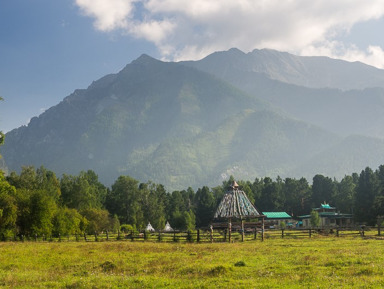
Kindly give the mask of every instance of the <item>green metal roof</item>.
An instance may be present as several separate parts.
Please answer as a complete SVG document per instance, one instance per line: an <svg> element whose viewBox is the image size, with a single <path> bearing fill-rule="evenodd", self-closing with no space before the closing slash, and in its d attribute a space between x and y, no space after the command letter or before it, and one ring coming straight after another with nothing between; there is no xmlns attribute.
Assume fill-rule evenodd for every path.
<svg viewBox="0 0 384 289"><path fill-rule="evenodd" d="M322 213L318 213L319 217L328 218L353 218L353 216L352 214L348 214L332 212L320 212ZM311 218L311 215L301 215L303 216L298 216L299 219L307 219Z"/></svg>
<svg viewBox="0 0 384 289"><path fill-rule="evenodd" d="M336 208L332 207L328 204L324 203L325 204L321 204L321 208L328 209L334 209Z"/></svg>
<svg viewBox="0 0 384 289"><path fill-rule="evenodd" d="M262 212L262 214L266 216L267 219L291 219L292 217L288 214L285 212Z"/></svg>

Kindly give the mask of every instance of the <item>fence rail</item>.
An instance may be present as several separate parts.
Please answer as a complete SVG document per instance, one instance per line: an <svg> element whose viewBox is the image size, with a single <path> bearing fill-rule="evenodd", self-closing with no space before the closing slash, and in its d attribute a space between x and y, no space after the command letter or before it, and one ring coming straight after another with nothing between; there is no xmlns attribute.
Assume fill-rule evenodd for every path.
<svg viewBox="0 0 384 289"><path fill-rule="evenodd" d="M199 229L195 231L173 231L169 232L163 231L150 232L146 231L134 231L126 233L117 232L119 233L104 232L100 234L83 234L60 236L41 236L35 235L31 236L15 235L11 237L2 236L1 241L13 241L58 242L92 242L115 241L148 242L195 242L199 243L220 242L241 242L279 238L292 238L290 239L310 238L319 235L329 235L339 237L376 237L381 235L380 229L373 227L345 228L321 229L304 229L300 228L278 229L264 229L257 227L251 228L245 228L244 232L240 229L236 228L230 232L227 228Z"/></svg>

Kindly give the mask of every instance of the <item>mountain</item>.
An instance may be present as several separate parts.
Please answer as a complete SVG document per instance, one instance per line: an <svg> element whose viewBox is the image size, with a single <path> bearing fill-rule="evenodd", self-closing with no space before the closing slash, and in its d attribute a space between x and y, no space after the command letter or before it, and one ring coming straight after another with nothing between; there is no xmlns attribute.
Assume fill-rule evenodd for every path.
<svg viewBox="0 0 384 289"><path fill-rule="evenodd" d="M198 68L225 79L231 80L231 82L242 81L244 73L256 75L264 75L266 78L290 84L311 88L335 88L343 90L362 89L369 87L380 87L384 88L384 70L379 69L359 62L350 62L319 56L298 56L285 52L281 52L269 49L256 49L249 53L245 53L235 48L226 51L222 51L211 54L199 61L185 61L184 63Z"/></svg>
<svg viewBox="0 0 384 289"><path fill-rule="evenodd" d="M184 64L209 73L232 84L241 90L266 101L281 109L291 116L316 125L340 135L361 134L384 139L384 71L361 63L354 63L322 57L303 57L266 49L254 51L246 54L237 49L232 49L228 51L214 53L199 61L193 61L183 62Z"/></svg>
<svg viewBox="0 0 384 289"><path fill-rule="evenodd" d="M341 178L347 172L358 172L366 166L374 166L384 162L384 144L380 139L366 136L347 137L316 124L315 119L331 122L332 117L322 114L325 110L320 108L321 104L337 112L339 102L355 94L355 102L360 104L361 90L377 102L367 101L367 108L375 108L380 112L381 88L344 91L339 89L309 88L272 79L265 73L250 73L250 78L243 79L252 89L245 89L235 82L220 75L212 62L211 71L202 68L209 57L198 62L164 62L142 55L119 72L108 75L94 82L86 89L78 89L58 104L31 120L29 124L8 132L1 152L10 171L20 171L22 165L44 166L58 174L78 174L80 170L94 169L103 183L110 185L121 175L129 175L143 182L150 180L165 185L168 190L195 188L205 185L216 186L231 175L243 179L252 180L256 177L303 177L311 178L318 173ZM244 61L240 60L242 54L235 49L219 55L228 54L228 75L235 75L232 71L238 69L239 79L248 73L243 71ZM351 104L346 115L355 108L356 119L362 123L361 129L373 119L367 118L365 123L362 117L367 117L368 112ZM303 103L305 108L316 102L319 109L318 115L312 116L313 111L304 112L293 104ZM306 114L314 121L308 121L302 116ZM239 59L232 55L241 55ZM369 117L378 117L374 113Z"/></svg>

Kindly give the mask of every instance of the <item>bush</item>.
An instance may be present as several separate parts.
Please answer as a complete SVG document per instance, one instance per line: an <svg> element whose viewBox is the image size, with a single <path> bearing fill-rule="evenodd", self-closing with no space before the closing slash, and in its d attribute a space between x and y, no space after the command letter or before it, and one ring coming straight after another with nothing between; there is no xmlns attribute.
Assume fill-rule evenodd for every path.
<svg viewBox="0 0 384 289"><path fill-rule="evenodd" d="M128 224L124 224L120 226L120 231L124 233L133 232L134 230L133 226Z"/></svg>

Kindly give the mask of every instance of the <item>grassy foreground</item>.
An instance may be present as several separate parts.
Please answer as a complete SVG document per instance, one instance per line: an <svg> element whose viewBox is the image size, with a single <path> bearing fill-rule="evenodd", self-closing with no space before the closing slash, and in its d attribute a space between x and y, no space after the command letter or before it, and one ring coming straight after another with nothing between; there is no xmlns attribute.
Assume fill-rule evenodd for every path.
<svg viewBox="0 0 384 289"><path fill-rule="evenodd" d="M7 288L339 288L384 288L384 240L364 240L360 238L343 238L317 237L310 239L269 239L264 242L258 241L230 244L226 243L202 244L136 242L122 241L100 242L64 242L60 243L38 242L0 243L0 288Z"/></svg>

